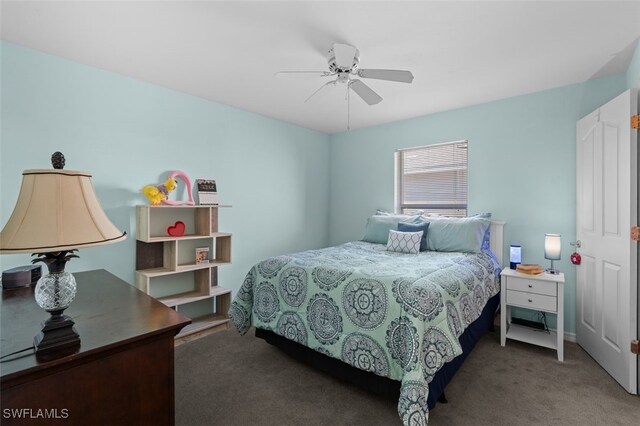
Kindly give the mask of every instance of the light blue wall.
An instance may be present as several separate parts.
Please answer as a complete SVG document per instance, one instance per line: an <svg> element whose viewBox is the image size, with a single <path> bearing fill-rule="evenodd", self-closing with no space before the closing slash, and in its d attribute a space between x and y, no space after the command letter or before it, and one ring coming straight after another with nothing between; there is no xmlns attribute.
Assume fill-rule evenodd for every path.
<svg viewBox="0 0 640 426"><path fill-rule="evenodd" d="M7 43L2 43L2 116L0 159L0 223L4 226L12 211L19 191L22 170L32 168L48 168L50 155L58 149L67 156L67 169L92 171L94 185L104 210L118 228L127 231L129 238L123 243L81 250L79 259L67 264L70 271L105 268L130 283L134 281L135 257L135 205L146 203L139 190L142 186L163 179L169 170L182 169L192 178L215 178L219 186L220 202L234 206L220 212L220 230L233 233L233 264L220 269L220 284L237 290L252 263L268 256L326 246L328 242L329 162L330 137L326 135L104 71ZM29 263L29 255L2 255L0 269Z"/></svg>
<svg viewBox="0 0 640 426"><path fill-rule="evenodd" d="M563 257L558 266L568 274L565 303L567 331L575 330L575 273L568 260L571 249L567 243L575 238L575 121L640 80L640 53L637 49L628 73L570 86L337 135L319 133L10 44L1 43L2 98L0 162L0 223L7 221L17 197L22 169L47 167L50 153L59 149L67 155L67 168L91 171L103 207L115 225L131 234L125 243L85 250L67 268L72 271L104 268L132 283L135 269L135 205L144 203L138 188L162 179L168 170L183 169L192 177L216 178L222 202L235 206L220 213L221 230L234 232L233 265L220 269L221 284L236 289L253 262L271 255L304 250L361 238L366 217L378 208L393 209L393 155L394 149L462 139L469 139L469 211L492 211L495 217L506 221L505 242L523 244L524 261L543 264L543 233L556 232L563 234ZM0 255L0 269L28 263L29 256Z"/></svg>
<svg viewBox="0 0 640 426"><path fill-rule="evenodd" d="M549 265L543 254L544 233L561 233L563 238L562 260L556 265L566 273L565 323L567 332L575 332L575 267L568 261L572 250L568 243L575 239L575 160L575 125L577 120L625 90L625 75L618 75L588 82L394 123L333 135L331 145L331 181L330 242L334 244L362 238L366 218L378 208L392 210L394 206L394 149L467 139L469 143L469 213L491 211L495 218L506 221L505 234L506 247L513 242L523 245L523 262ZM376 107L385 108L383 103Z"/></svg>
<svg viewBox="0 0 640 426"><path fill-rule="evenodd" d="M640 86L640 42L639 40L636 46L635 52L628 69L626 75L626 88L632 88Z"/></svg>

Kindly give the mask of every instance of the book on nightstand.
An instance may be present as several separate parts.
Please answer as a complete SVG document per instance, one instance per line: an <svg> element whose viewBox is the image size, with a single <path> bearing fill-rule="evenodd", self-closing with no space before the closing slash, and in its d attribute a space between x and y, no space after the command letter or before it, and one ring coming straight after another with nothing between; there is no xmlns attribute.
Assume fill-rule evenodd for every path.
<svg viewBox="0 0 640 426"><path fill-rule="evenodd" d="M536 275L540 274L544 272L544 268L540 265L534 264L520 264L516 266L516 271L522 273L532 275Z"/></svg>

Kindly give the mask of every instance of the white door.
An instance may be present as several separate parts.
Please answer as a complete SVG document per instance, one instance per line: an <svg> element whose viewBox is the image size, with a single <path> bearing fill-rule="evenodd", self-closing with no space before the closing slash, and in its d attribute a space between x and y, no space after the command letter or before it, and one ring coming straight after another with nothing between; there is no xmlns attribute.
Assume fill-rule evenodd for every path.
<svg viewBox="0 0 640 426"><path fill-rule="evenodd" d="M637 394L637 358L630 351L631 340L637 338L637 243L631 240L630 231L632 225L637 225L637 131L631 129L630 116L636 112L638 94L627 91L579 121L577 125L577 239L581 241L582 264L577 267L576 289L577 295L577 342L630 393Z"/></svg>

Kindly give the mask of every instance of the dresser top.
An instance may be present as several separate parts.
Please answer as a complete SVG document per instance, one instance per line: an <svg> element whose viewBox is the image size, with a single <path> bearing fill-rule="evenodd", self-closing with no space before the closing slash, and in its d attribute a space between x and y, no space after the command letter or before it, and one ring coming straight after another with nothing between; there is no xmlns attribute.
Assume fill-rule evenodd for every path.
<svg viewBox="0 0 640 426"><path fill-rule="evenodd" d="M94 270L85 272L73 273L77 283L77 293L75 299L64 313L75 321L75 328L80 336L81 344L79 351L74 354L46 362L36 360L33 350L3 359L0 365L2 380L25 373L35 371L70 362L147 338L173 331L175 335L186 325L192 322L188 318L168 307L104 270ZM30 287L3 291L0 301L0 357L33 346L33 338L41 331L41 323L49 318L49 314L37 305L34 296L34 289Z"/></svg>

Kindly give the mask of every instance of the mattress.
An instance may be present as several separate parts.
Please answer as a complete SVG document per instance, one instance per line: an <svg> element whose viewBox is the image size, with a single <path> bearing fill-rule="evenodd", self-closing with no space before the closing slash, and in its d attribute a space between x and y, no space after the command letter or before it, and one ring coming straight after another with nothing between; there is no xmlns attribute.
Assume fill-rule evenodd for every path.
<svg viewBox="0 0 640 426"><path fill-rule="evenodd" d="M499 291L499 264L490 253L462 253L424 252L417 254L404 254L387 251L384 245L356 241L334 247L269 258L252 267L235 297L229 312L230 318L241 334L246 333L252 325L275 333L362 370L402 382L397 412L405 425L428 424L428 385L441 367L464 352L457 338L481 313L487 301Z"/></svg>

